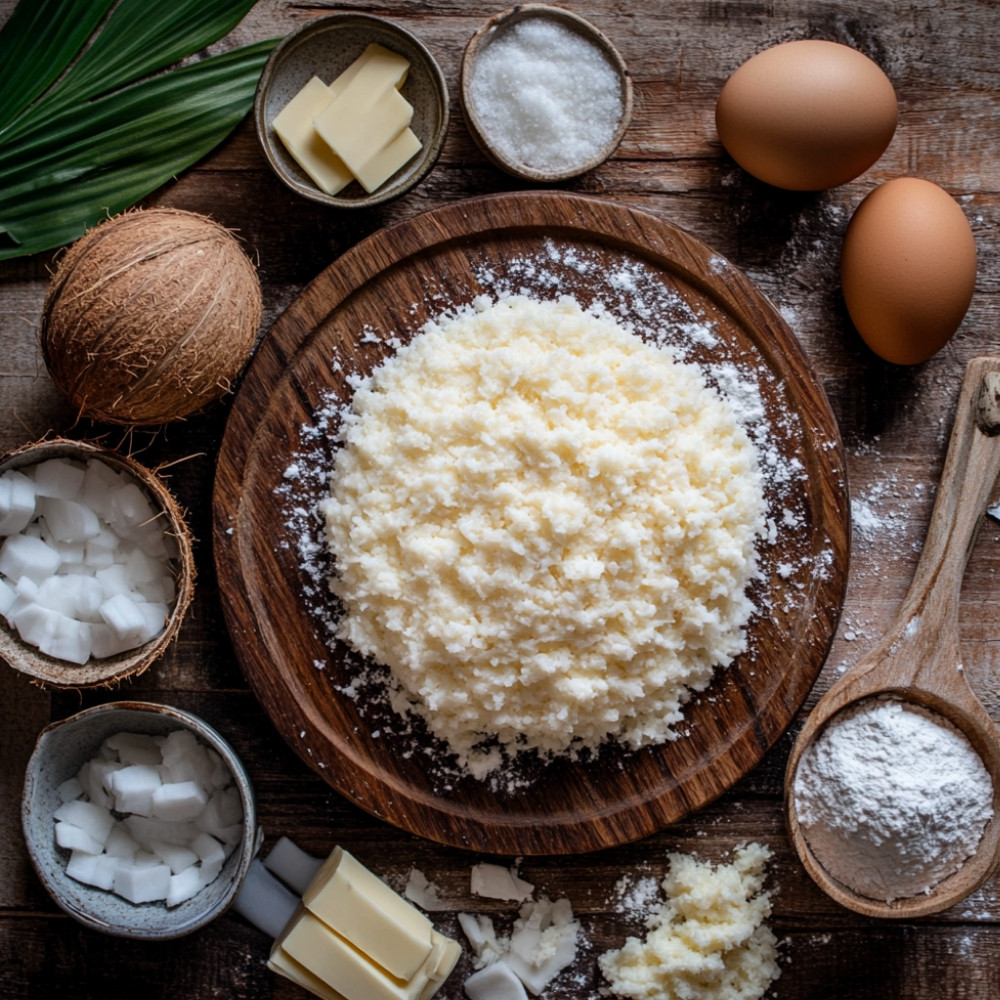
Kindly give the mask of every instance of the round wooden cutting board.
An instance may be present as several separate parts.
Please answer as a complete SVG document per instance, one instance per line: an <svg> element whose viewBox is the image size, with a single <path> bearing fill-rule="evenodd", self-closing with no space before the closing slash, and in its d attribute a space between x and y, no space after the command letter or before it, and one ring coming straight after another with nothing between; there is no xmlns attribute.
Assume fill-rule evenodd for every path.
<svg viewBox="0 0 1000 1000"><path fill-rule="evenodd" d="M374 234L326 268L275 323L250 366L234 404L220 452L214 498L214 542L221 600L238 657L253 690L285 739L333 788L376 816L434 841L495 854L528 855L584 852L633 841L670 824L718 796L749 771L787 728L819 673L837 625L846 585L850 520L843 449L826 398L792 333L775 309L744 275L691 236L654 216L597 198L540 191L490 196L441 208ZM544 299L570 293L586 306L597 304L705 373L735 403L762 455L772 531L760 548L761 577L751 590L758 609L748 625L748 649L687 704L677 740L632 752L612 743L583 760L517 765L484 781L457 772L446 750L422 725L394 712L386 695L387 671L363 661L334 637L336 610L324 584L330 569L316 503L327 492L339 414L355 383L442 312L510 291Z"/></svg>

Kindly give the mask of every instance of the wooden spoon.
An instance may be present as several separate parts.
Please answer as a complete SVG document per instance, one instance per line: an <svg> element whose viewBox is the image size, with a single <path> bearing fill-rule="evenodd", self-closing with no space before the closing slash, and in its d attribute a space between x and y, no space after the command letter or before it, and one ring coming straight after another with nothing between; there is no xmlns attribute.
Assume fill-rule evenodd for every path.
<svg viewBox="0 0 1000 1000"><path fill-rule="evenodd" d="M958 610L962 581L968 558L1000 468L1000 358L984 357L970 360L963 380L949 447L924 546L911 586L894 622L880 642L822 697L806 722L793 747L785 775L785 810L791 840L810 876L832 898L852 910L871 917L909 918L940 912L968 896L988 878L997 864L1000 841L1000 733L964 678L959 647ZM960 869L937 884L930 893L885 902L862 896L832 875L813 854L798 822L793 792L794 777L801 756L834 713L874 696L892 696L941 715L962 731L982 758L993 782L993 813L975 853Z"/></svg>

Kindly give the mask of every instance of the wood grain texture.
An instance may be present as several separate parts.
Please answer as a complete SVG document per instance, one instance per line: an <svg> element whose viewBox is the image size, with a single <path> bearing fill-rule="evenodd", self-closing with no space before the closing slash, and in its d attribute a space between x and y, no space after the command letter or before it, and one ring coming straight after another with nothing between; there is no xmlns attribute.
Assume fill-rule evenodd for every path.
<svg viewBox="0 0 1000 1000"><path fill-rule="evenodd" d="M967 561L983 520L983 514L1000 472L1000 430L997 383L1000 373L1000 358L984 357L969 361L958 397L951 438L923 549L909 590L893 623L879 643L831 688L811 712L796 741L788 763L785 787L787 817L792 841L811 877L838 902L867 916L899 919L923 916L950 908L972 893L994 872L1000 857L1000 732L970 687L963 670L958 631L958 608ZM821 864L797 820L793 786L799 760L834 716L871 698L895 697L948 720L964 734L981 757L993 781L993 814L974 855L957 871L925 894L884 902L864 897Z"/></svg>
<svg viewBox="0 0 1000 1000"><path fill-rule="evenodd" d="M636 98L630 125L613 159L559 189L614 200L680 226L733 262L770 298L794 332L830 401L845 447L852 502L851 564L843 613L823 670L789 731L744 778L717 799L657 834L589 855L525 857L520 871L544 893L568 896L581 917L584 942L577 962L546 991L546 1000L598 1000L604 987L595 956L643 930L641 917L624 906L619 887L662 874L670 850L721 860L741 841L759 840L775 852L769 873L782 970L771 1000L994 1000L1000 993L1000 882L995 875L963 903L935 916L890 923L874 921L834 903L807 875L787 839L781 787L794 735L817 700L887 632L911 584L932 510L962 374L969 358L1000 352L1000 43L995 0L918 0L873 5L865 0L564 0L611 38L630 68ZM319 855L338 842L399 888L414 865L442 887L447 909L433 918L446 933L456 932L455 912L490 912L505 933L515 910L469 894L470 852L413 836L352 805L292 752L247 686L223 617L212 558L211 500L215 462L230 404L223 402L179 425L131 435L81 421L48 379L37 345L38 317L54 255L0 263L0 451L52 432L95 437L163 470L194 531L199 586L178 640L150 670L118 692L49 695L14 674L0 688L5 733L0 785L5 804L17 800L32 735L47 721L104 698L137 696L192 710L220 729L243 757L254 779L268 845L285 833ZM461 53L472 32L504 6L477 0L426 0L392 3L357 0L349 8L385 16L416 32L442 66L453 99L449 132L436 168L411 195L372 211L349 216L323 212L287 191L267 168L248 119L217 151L146 201L200 212L238 231L258 263L265 295L264 332L331 261L380 228L468 198L520 189L521 185L486 162L469 134L457 98ZM758 50L800 36L843 41L872 57L889 74L901 103L897 134L879 162L856 182L805 197L770 189L742 173L719 146L713 123L714 102L729 73ZM58 912L29 870L12 822L0 855L0 995L11 1000L56 996L69 1000L192 999L303 1000L303 992L266 971L267 940L235 915L227 915L193 938L163 949L114 941L78 927ZM926 175L960 200L975 234L980 265L972 305L958 333L940 354L914 369L898 369L870 356L849 322L839 291L839 247L853 207L879 182L903 174ZM987 520L971 553L961 592L958 628L965 673L993 720L1000 719L1000 526ZM335 6L331 0L261 0L216 51L282 34ZM438 997L461 1000L466 958ZM0 0L0 21L14 8L13 0Z"/></svg>
<svg viewBox="0 0 1000 1000"><path fill-rule="evenodd" d="M504 854L575 853L608 847L650 834L716 797L752 768L787 727L815 679L835 630L846 581L849 522L843 454L829 405L790 329L747 279L701 243L660 219L607 201L546 191L494 196L436 210L371 236L320 274L272 328L249 370L232 409L217 465L214 544L226 618L251 685L287 741L336 788L374 814L436 841ZM592 763L556 761L505 791L432 765L447 754L421 730L402 729L397 739L388 707L346 695L363 667L338 640L330 657L323 620L334 612L321 595L315 611L315 577L302 567L297 535L304 529L288 511L315 507L327 484L334 442L313 443L319 412L350 403L352 378L369 373L434 316L466 306L495 287L521 288L541 298L563 293L614 309L615 278L629 277L622 318L652 340L662 324L682 349L682 324L694 319L712 331L713 342L693 345L690 357L708 373L734 362L758 390L767 414L758 439L783 454L782 467L808 470L788 486L774 473L767 486L770 519L780 526L776 543L762 546L761 584L753 596L760 609L748 627L749 650L686 707L682 738L635 754L610 746ZM285 501L286 469L304 460L318 465L320 493L306 486ZM414 738L434 753L411 753Z"/></svg>

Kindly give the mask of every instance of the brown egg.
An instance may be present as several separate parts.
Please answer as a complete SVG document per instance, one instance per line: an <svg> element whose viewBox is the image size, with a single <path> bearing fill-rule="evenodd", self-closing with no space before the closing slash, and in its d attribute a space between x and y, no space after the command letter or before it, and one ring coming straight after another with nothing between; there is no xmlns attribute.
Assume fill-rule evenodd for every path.
<svg viewBox="0 0 1000 1000"><path fill-rule="evenodd" d="M863 54L843 44L819 40L799 40L776 45L753 56L733 73L721 91L716 108L716 129L725 148L741 167L765 183L791 190L822 190L846 183L864 172L880 157L893 137L897 120L897 103L893 86L879 66Z"/></svg>
<svg viewBox="0 0 1000 1000"><path fill-rule="evenodd" d="M977 252L971 228L961 206L946 192L932 181L911 177L901 177L887 181L871 192L859 205L850 221L842 250L842 290L853 324L870 348L882 358L896 364L908 365L923 362L941 349L958 328L970 304L976 280Z"/></svg>

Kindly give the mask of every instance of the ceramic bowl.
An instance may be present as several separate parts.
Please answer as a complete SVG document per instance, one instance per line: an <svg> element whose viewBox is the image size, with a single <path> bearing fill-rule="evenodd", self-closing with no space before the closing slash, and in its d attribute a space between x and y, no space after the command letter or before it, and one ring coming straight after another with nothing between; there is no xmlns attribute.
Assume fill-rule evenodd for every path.
<svg viewBox="0 0 1000 1000"><path fill-rule="evenodd" d="M233 903L262 838L257 826L255 796L245 768L228 743L211 726L194 715L169 706L121 700L87 709L42 730L28 764L22 802L22 826L29 855L40 880L59 907L85 926L110 935L143 940L168 940L191 933L222 914ZM75 775L83 763L95 756L104 739L121 732L163 735L179 728L191 730L201 742L217 752L228 767L240 795L244 816L244 838L232 851L217 878L189 900L168 909L162 902L134 904L110 892L84 885L66 875L67 853L55 844L53 814L61 802L57 789L61 783Z"/></svg>
<svg viewBox="0 0 1000 1000"><path fill-rule="evenodd" d="M262 150L273 171L286 186L305 198L330 207L351 209L371 207L398 197L416 186L433 168L443 145L449 118L449 97L443 73L431 53L416 36L386 19L361 13L338 13L317 17L284 38L270 55L259 80L254 103L255 128ZM379 188L370 194L355 180L336 195L326 194L305 174L273 130L273 120L314 74L328 84L347 68L370 43L378 43L408 59L411 65L400 93L415 107L411 127L423 145L420 152Z"/></svg>
<svg viewBox="0 0 1000 1000"><path fill-rule="evenodd" d="M467 124L475 142L490 161L506 172L522 180L535 182L554 183L577 176L593 169L609 158L617 148L630 122L633 102L633 86L627 66L612 42L590 22L566 9L544 4L522 4L494 15L473 34L466 45L461 65L460 94ZM565 168L546 170L519 161L498 143L476 108L472 84L476 62L486 50L515 26L531 19L544 19L569 30L602 51L620 79L622 113L611 136L592 156Z"/></svg>
<svg viewBox="0 0 1000 1000"><path fill-rule="evenodd" d="M111 685L141 673L159 657L176 635L193 595L196 574L189 531L180 510L163 481L151 471L129 457L86 441L53 438L28 444L0 458L0 472L22 469L52 458L68 458L83 462L95 457L117 471L127 473L143 487L152 503L163 511L165 530L176 543L177 554L174 560L176 595L170 614L161 633L140 647L100 659L93 658L81 665L45 655L37 648L23 641L4 615L0 614L0 658L41 686L56 688L86 688Z"/></svg>

